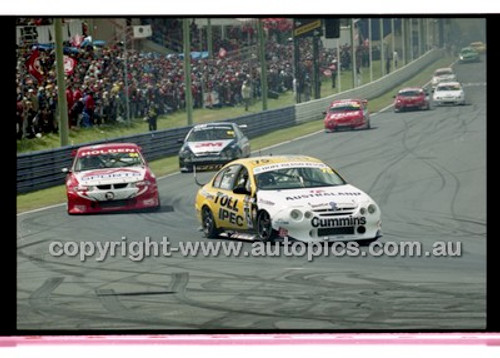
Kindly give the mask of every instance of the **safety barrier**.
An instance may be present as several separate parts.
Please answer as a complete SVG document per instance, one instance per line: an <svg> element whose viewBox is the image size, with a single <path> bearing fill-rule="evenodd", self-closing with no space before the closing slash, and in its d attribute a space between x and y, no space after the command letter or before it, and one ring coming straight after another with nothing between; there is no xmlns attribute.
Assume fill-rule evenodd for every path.
<svg viewBox="0 0 500 358"><path fill-rule="evenodd" d="M149 161L177 154L181 145L177 140L185 138L191 126L168 129L134 135L121 137L110 140L102 140L84 144L22 154L17 155L17 193L25 193L63 184L66 175L61 171L62 168L71 166L72 160L71 152L82 146L93 145L112 142L132 142L141 146L145 158ZM222 122L233 122L241 125L246 124L247 128L242 130L250 139L278 129L294 126L295 122L295 106L288 107L251 114L232 119L226 119Z"/></svg>

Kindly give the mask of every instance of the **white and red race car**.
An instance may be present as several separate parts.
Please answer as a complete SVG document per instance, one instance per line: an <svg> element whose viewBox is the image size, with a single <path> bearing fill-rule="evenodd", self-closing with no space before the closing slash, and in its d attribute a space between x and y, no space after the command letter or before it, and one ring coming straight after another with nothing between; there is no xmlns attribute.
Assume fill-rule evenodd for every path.
<svg viewBox="0 0 500 358"><path fill-rule="evenodd" d="M322 113L325 115L324 122L325 132L331 132L343 129L371 129L370 120L370 115L368 109L368 101L365 99L343 99L341 100L336 100L332 101L327 110Z"/></svg>
<svg viewBox="0 0 500 358"><path fill-rule="evenodd" d="M112 143L92 146L81 147L74 154L74 158L71 168L64 168L63 172L67 173L66 181L67 201L67 210L69 214L78 214L125 210L133 210L160 207L160 200L155 176L148 166L138 145L131 143Z"/></svg>

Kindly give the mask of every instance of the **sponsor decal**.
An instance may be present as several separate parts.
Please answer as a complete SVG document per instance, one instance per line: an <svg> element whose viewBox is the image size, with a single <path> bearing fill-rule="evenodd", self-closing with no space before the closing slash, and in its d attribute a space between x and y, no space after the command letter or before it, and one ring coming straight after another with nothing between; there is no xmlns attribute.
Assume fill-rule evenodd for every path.
<svg viewBox="0 0 500 358"><path fill-rule="evenodd" d="M99 149L82 151L79 155L79 157L92 156L111 153L137 153L137 150L133 148L111 148L107 149Z"/></svg>
<svg viewBox="0 0 500 358"><path fill-rule="evenodd" d="M341 102L334 103L329 107L332 108L336 108L340 107L349 106L355 108L360 108L360 104L358 102L350 101L345 101Z"/></svg>
<svg viewBox="0 0 500 358"><path fill-rule="evenodd" d="M314 217L311 221L311 225L315 228L325 228L346 227L357 226L366 224L366 218L362 216L363 217L356 217L348 216L350 217L332 218L324 218Z"/></svg>
<svg viewBox="0 0 500 358"><path fill-rule="evenodd" d="M265 163L269 163L269 160L264 158L265 159L260 159L252 161L253 164L256 165L262 164ZM255 174L255 169L254 172Z"/></svg>
<svg viewBox="0 0 500 358"><path fill-rule="evenodd" d="M196 170L199 171L211 171L220 169L225 165L223 164L196 164Z"/></svg>
<svg viewBox="0 0 500 358"><path fill-rule="evenodd" d="M238 199L233 198L221 192L217 192L214 201L215 204L219 204L220 206L218 213L218 218L223 221L227 221L231 224L241 227L244 225L244 219L242 215L238 215Z"/></svg>
<svg viewBox="0 0 500 358"><path fill-rule="evenodd" d="M196 144L195 143L194 147L197 148L216 147L221 147L225 144L222 142L204 142Z"/></svg>
<svg viewBox="0 0 500 358"><path fill-rule="evenodd" d="M288 201L300 200L305 199L319 197L327 197L344 196L342 197L349 196L359 196L363 194L359 192L338 192L336 193L332 192L328 192L316 191L318 192L313 192L306 194L287 196L286 199ZM320 205L325 205L323 204L317 204Z"/></svg>
<svg viewBox="0 0 500 358"><path fill-rule="evenodd" d="M118 168L117 169L105 170L93 171L88 173L81 178L82 181L89 181L101 179L120 179L125 178L140 177L141 173L137 171L132 170L128 169Z"/></svg>
<svg viewBox="0 0 500 358"><path fill-rule="evenodd" d="M258 202L258 204L268 205L270 206L274 206L275 204L274 202L264 199L259 199Z"/></svg>
<svg viewBox="0 0 500 358"><path fill-rule="evenodd" d="M258 167L253 170L254 174L259 174L265 172L277 170L281 169L294 168L328 168L327 164L322 163L312 162L285 162L281 163L277 163Z"/></svg>

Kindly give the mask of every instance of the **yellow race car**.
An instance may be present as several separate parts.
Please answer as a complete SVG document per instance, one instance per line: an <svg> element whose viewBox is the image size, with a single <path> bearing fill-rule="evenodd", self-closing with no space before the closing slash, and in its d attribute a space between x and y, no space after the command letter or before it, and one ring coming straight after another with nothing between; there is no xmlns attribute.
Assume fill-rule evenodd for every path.
<svg viewBox="0 0 500 358"><path fill-rule="evenodd" d="M226 165L206 184L199 189L194 206L206 238L215 238L222 236L233 238L264 241L286 238L308 242L329 241L357 241L367 243L376 240L382 236L381 227L381 212L374 200L361 190L349 184L332 168L318 159L306 156L294 156L288 155L245 158L234 161Z"/></svg>

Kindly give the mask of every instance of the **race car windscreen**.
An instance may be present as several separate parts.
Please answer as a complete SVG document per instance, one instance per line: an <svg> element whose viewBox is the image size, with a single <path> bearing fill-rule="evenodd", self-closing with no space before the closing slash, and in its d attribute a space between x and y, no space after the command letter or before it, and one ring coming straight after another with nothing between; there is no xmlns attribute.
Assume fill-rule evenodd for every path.
<svg viewBox="0 0 500 358"><path fill-rule="evenodd" d="M140 166L145 165L140 155L136 152L130 152L128 153L108 153L96 155L86 156L78 158L75 164L74 170L78 172L79 171L92 170L97 169L116 168L136 166Z"/></svg>
<svg viewBox="0 0 500 358"><path fill-rule="evenodd" d="M442 86L438 86L437 91L460 91L461 89L461 87L457 85L440 85Z"/></svg>
<svg viewBox="0 0 500 358"><path fill-rule="evenodd" d="M409 91L399 92L398 95L404 97L412 97L419 96L424 92L415 90L413 91Z"/></svg>
<svg viewBox="0 0 500 358"><path fill-rule="evenodd" d="M257 184L257 188L261 190L279 190L290 189L311 188L342 185L347 183L329 167L313 168L297 167L299 168L287 168L264 172L256 175L255 178Z"/></svg>
<svg viewBox="0 0 500 358"><path fill-rule="evenodd" d="M360 109L360 105L355 103L345 103L347 104L335 105L331 107L330 106L329 113L337 113L353 111L359 111Z"/></svg>
<svg viewBox="0 0 500 358"><path fill-rule="evenodd" d="M189 135L187 139L187 142L212 141L215 140L229 140L235 138L235 133L232 127L213 127L211 128L206 128L194 129Z"/></svg>

